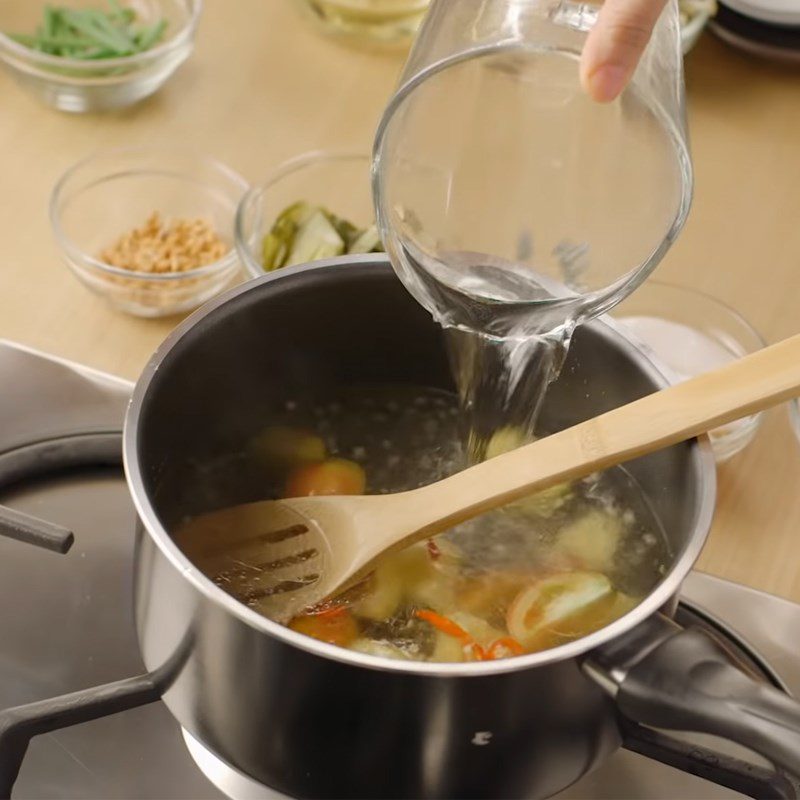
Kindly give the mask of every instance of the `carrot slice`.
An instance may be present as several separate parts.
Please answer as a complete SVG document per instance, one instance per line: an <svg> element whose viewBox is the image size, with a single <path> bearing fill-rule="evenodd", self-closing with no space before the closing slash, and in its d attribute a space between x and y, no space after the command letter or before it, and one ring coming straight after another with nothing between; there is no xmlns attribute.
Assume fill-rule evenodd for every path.
<svg viewBox="0 0 800 800"><path fill-rule="evenodd" d="M331 644L346 647L358 638L359 632L358 624L354 618L345 608L342 612L329 615L308 615L295 617L288 625L292 630Z"/></svg>
<svg viewBox="0 0 800 800"><path fill-rule="evenodd" d="M414 612L416 617L425 621L447 635L467 641L471 641L472 637L462 628L450 619L431 610L425 609L419 609Z"/></svg>

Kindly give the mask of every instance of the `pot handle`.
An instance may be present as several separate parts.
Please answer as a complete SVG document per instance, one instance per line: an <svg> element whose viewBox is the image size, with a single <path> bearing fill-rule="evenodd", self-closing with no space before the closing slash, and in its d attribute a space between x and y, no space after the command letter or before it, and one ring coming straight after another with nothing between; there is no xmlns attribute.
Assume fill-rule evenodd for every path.
<svg viewBox="0 0 800 800"><path fill-rule="evenodd" d="M731 663L731 659L713 639L696 627L684 629L665 617L657 613L625 635L592 652L583 665L584 671L613 696L620 712L628 718L652 727L716 735L740 744L764 756L775 765L795 775L800 775L800 703L778 690L753 679Z"/></svg>

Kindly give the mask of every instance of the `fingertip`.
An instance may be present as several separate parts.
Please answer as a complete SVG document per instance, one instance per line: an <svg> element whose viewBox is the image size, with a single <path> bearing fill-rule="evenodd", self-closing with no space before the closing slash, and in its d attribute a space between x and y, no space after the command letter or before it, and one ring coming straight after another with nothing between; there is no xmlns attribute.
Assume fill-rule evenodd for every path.
<svg viewBox="0 0 800 800"><path fill-rule="evenodd" d="M616 99L624 88L627 78L627 71L624 67L613 64L603 64L585 75L580 75L585 90L595 102L607 103Z"/></svg>

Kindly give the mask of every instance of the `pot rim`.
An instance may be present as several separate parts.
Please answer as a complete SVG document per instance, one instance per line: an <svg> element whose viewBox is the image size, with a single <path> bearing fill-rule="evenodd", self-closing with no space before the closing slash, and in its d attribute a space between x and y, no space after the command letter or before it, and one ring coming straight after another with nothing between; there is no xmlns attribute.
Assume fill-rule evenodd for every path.
<svg viewBox="0 0 800 800"><path fill-rule="evenodd" d="M338 257L282 269L248 281L219 296L185 319L160 345L147 364L136 384L127 411L123 434L123 461L125 473L137 513L147 533L168 561L207 600L220 606L246 625L308 653L354 666L404 674L443 677L476 677L513 672L575 658L621 635L664 607L678 591L683 580L696 562L710 531L716 501L716 472L713 454L707 435L690 444L694 456L699 459L703 483L692 535L663 579L640 604L610 625L594 633L563 645L536 653L493 661L461 663L435 663L398 660L355 652L302 635L259 614L225 592L195 567L177 546L161 523L145 490L137 448L141 409L154 376L173 348L191 328L224 305L262 284L328 268L349 268L365 270L390 267L389 257L373 254ZM669 384L660 369L649 356L644 355L618 325L607 318L601 318L600 323L639 355L652 378L664 387Z"/></svg>

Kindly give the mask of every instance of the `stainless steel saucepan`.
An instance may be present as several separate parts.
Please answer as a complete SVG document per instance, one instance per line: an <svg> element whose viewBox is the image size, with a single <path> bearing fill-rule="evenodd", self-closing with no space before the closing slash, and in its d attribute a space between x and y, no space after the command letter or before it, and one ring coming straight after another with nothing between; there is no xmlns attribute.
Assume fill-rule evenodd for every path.
<svg viewBox="0 0 800 800"><path fill-rule="evenodd" d="M258 487L232 481L208 487L208 467L270 421L270 414L289 397L312 395L339 384L402 382L447 388L451 386L441 330L404 290L384 257L364 256L281 271L241 286L188 319L158 350L137 385L128 414L124 442L126 472L141 521L137 557L136 612L141 648L147 668L167 676L163 699L182 726L231 766L287 795L300 798L448 798L547 797L573 783L619 748L625 719L657 727L714 733L755 749L783 768L800 771L800 714L794 701L744 675L705 634L676 627L669 619L683 580L698 556L709 531L715 499L714 460L705 441L675 446L628 465L664 525L674 559L663 579L642 604L606 629L555 649L513 659L481 663L440 664L393 661L339 649L281 627L234 600L193 567L171 540L170 531L185 515L258 498ZM636 347L609 324L594 322L577 331L566 365L547 398L544 416L549 430L569 425L663 387L665 379Z"/></svg>

